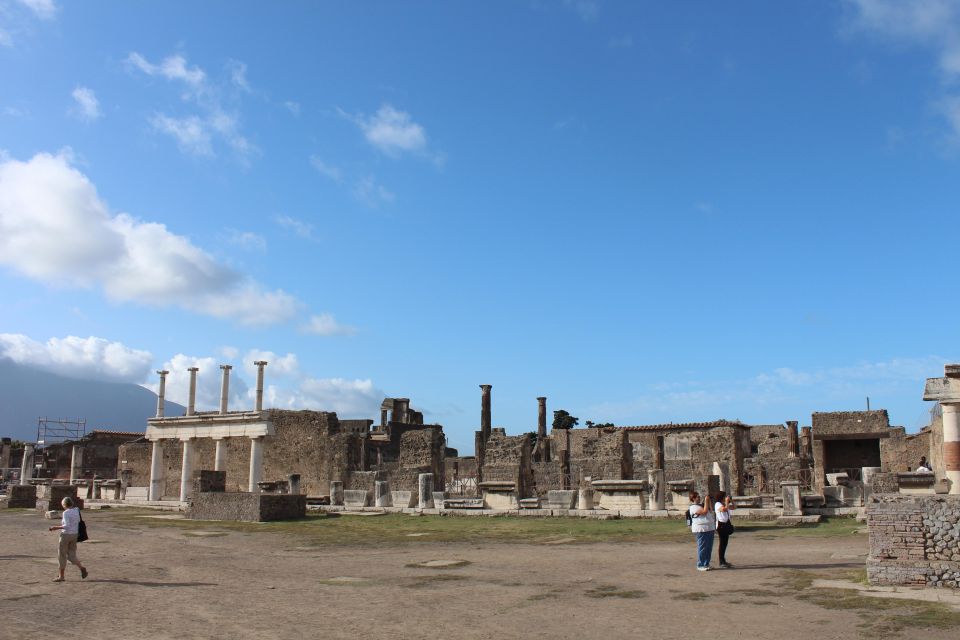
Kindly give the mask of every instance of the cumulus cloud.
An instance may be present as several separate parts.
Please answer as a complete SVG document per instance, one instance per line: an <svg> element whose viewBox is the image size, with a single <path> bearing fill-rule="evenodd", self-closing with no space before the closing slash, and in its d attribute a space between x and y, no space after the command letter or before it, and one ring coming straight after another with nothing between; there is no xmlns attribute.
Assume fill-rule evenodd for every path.
<svg viewBox="0 0 960 640"><path fill-rule="evenodd" d="M71 94L75 103L70 112L80 119L87 122L91 122L99 118L101 114L99 107L99 102L91 88L77 86Z"/></svg>
<svg viewBox="0 0 960 640"><path fill-rule="evenodd" d="M155 131L168 135L176 141L179 149L187 154L210 157L216 155L214 141L227 145L242 159L248 159L260 151L241 131L239 110L225 108L221 88L210 81L206 72L198 66L189 64L184 56L178 54L170 56L155 64L136 52L132 52L127 59L128 66L149 76L160 77L179 84L183 88L182 99L199 111L175 117L161 112L153 114L148 121ZM247 93L251 91L246 75L246 64L232 59L228 66L231 78L230 83Z"/></svg>
<svg viewBox="0 0 960 640"><path fill-rule="evenodd" d="M372 117L361 114L354 115L339 109L341 115L358 126L368 143L387 156L398 157L405 153L409 153L432 160L438 167L443 165L446 159L444 154L428 151L427 135L423 126L413 120L409 113L399 110L389 104L383 104Z"/></svg>
<svg viewBox="0 0 960 640"><path fill-rule="evenodd" d="M128 347L123 344L92 336L85 338L70 336L63 338L50 338L44 344L21 334L0 334L0 357L8 358L20 364L43 369L65 376L83 379L93 379L120 382L138 383L146 379L151 367L152 357L149 352Z"/></svg>
<svg viewBox="0 0 960 640"><path fill-rule="evenodd" d="M302 332L315 335L328 336L344 336L355 335L358 330L354 327L338 323L333 315L328 313L323 313L311 317L308 323L301 327Z"/></svg>
<svg viewBox="0 0 960 640"><path fill-rule="evenodd" d="M0 263L29 277L58 286L101 287L110 299L156 306L174 305L215 317L230 318L247 325L267 325L292 319L300 305L296 299L281 290L271 291L220 263L185 237L171 232L163 224L141 221L125 213L112 214L88 178L73 166L67 154L38 154L27 162L11 159L0 162Z"/></svg>
<svg viewBox="0 0 960 640"><path fill-rule="evenodd" d="M960 80L960 3L950 0L914 0L907 2L896 0L846 0L850 16L849 28L852 32L870 34L896 44L931 49L937 57L937 68L944 81L949 84ZM956 135L960 136L960 113L956 110L960 96L947 96L938 105Z"/></svg>
<svg viewBox="0 0 960 640"><path fill-rule="evenodd" d="M219 410L222 384L222 372L219 367L221 363L212 357L200 357L178 354L163 364L162 369L169 371L165 386L165 399L186 406L189 400L189 388L190 374L187 369L194 367L198 368L197 377L195 408L199 411ZM249 401L249 387L243 378L235 375L235 371L231 373L228 400L229 411L253 409L253 405ZM160 390L158 380L141 385L156 393Z"/></svg>
<svg viewBox="0 0 960 640"><path fill-rule="evenodd" d="M309 409L321 411L334 411L341 417L372 417L378 414L380 404L384 396L383 392L375 387L372 381L368 379L318 378L305 378L297 388L290 389L274 385L266 385L264 406L289 409Z"/></svg>
<svg viewBox="0 0 960 640"><path fill-rule="evenodd" d="M243 358L243 365L244 369L252 378L256 376L258 369L253 363L257 361L266 361L268 364L266 368L270 376L278 376L288 378L298 376L300 373L299 361L296 355L292 353L288 353L284 356L280 356L271 351L256 349L250 349Z"/></svg>

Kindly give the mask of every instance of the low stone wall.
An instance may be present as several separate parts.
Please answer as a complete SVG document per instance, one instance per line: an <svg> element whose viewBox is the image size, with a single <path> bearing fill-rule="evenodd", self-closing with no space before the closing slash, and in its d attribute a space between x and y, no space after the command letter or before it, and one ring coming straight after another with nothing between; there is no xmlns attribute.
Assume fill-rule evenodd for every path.
<svg viewBox="0 0 960 640"><path fill-rule="evenodd" d="M10 485L8 488L8 493L7 508L35 508L37 501L36 488L31 485Z"/></svg>
<svg viewBox="0 0 960 640"><path fill-rule="evenodd" d="M196 494L192 499L186 515L190 519L209 520L248 521L252 522L263 521L285 520L304 517L306 513L306 496L285 494L259 494L240 492L205 492Z"/></svg>
<svg viewBox="0 0 960 640"><path fill-rule="evenodd" d="M867 562L868 579L872 584L887 585L915 585L960 587L960 496L944 495L915 495L881 494L873 496L874 502L866 508L870 550Z"/></svg>

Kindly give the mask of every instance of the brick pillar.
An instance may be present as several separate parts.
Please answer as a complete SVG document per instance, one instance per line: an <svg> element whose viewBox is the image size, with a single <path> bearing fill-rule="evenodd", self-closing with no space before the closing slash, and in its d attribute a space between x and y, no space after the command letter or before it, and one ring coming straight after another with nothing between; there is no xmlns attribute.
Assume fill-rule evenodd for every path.
<svg viewBox="0 0 960 640"><path fill-rule="evenodd" d="M482 389L481 405L481 431L484 442L490 437L491 431L491 391L492 385L482 384L478 386Z"/></svg>

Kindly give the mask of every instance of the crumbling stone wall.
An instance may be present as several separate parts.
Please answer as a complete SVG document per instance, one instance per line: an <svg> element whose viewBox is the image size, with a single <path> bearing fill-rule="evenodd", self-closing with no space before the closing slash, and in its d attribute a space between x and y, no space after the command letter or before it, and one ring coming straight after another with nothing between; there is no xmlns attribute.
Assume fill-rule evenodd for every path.
<svg viewBox="0 0 960 640"><path fill-rule="evenodd" d="M744 493L756 495L767 493L778 493L781 482L796 480L805 485L809 483L810 460L804 456L791 456L789 436L787 428L777 425L765 425L758 427L750 427L752 457L744 459L744 473L742 487Z"/></svg>
<svg viewBox="0 0 960 640"><path fill-rule="evenodd" d="M118 469L128 469L132 471L129 484L138 487L148 487L150 480L150 470L152 451L152 444L145 440L140 440L122 445L118 448Z"/></svg>
<svg viewBox="0 0 960 640"><path fill-rule="evenodd" d="M532 497L536 497L545 498L548 492L552 490L567 489L567 479L564 471L562 462L558 460L553 460L549 462L536 462L532 463L533 486L530 492Z"/></svg>
<svg viewBox="0 0 960 640"><path fill-rule="evenodd" d="M870 552L867 561L867 573L870 583L885 585L915 585L960 587L960 496L880 494L875 496L866 510L869 535Z"/></svg>
<svg viewBox="0 0 960 640"><path fill-rule="evenodd" d="M891 429L891 437L881 440L880 447L882 467L885 471L894 472L904 472L916 470L921 457L931 458L930 434L929 430L914 434L906 434L903 427Z"/></svg>
<svg viewBox="0 0 960 640"><path fill-rule="evenodd" d="M532 466L532 440L529 433L513 436L507 436L495 430L487 440L482 470L483 481L511 481L516 483L518 495L528 498L534 484Z"/></svg>
<svg viewBox="0 0 960 640"><path fill-rule="evenodd" d="M571 487L582 486L587 476L595 480L606 479L631 479L633 475L633 450L628 441L627 432L622 430L609 431L597 428L570 430L569 472Z"/></svg>
<svg viewBox="0 0 960 640"><path fill-rule="evenodd" d="M849 436L861 434L866 438L875 437L879 439L887 437L890 430L888 414L886 410L872 410L867 411L817 412L812 413L813 463L813 483L816 490L821 490L825 484L825 463L824 440L829 440L831 436ZM855 462L854 466L872 466Z"/></svg>

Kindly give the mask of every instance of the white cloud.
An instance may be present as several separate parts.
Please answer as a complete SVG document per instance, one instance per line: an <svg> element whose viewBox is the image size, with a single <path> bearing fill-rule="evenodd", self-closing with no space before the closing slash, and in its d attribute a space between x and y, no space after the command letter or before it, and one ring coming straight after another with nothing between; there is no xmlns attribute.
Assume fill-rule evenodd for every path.
<svg viewBox="0 0 960 640"><path fill-rule="evenodd" d="M246 92L252 92L246 76L247 70L247 65L244 63L236 60L232 60L228 62L228 67L231 77L231 82L238 88Z"/></svg>
<svg viewBox="0 0 960 640"><path fill-rule="evenodd" d="M6 357L18 363L50 371L65 376L83 379L94 379L121 382L139 383L147 377L151 368L152 356L148 351L133 349L122 344L97 337L82 338L74 336L62 338L51 338L45 343L41 343L21 334L0 334L0 357Z"/></svg>
<svg viewBox="0 0 960 640"><path fill-rule="evenodd" d="M219 354L226 359L232 361L236 361L240 354L240 350L238 348L231 346L224 346L219 349Z"/></svg>
<svg viewBox="0 0 960 640"><path fill-rule="evenodd" d="M367 176L357 181L353 188L353 194L356 199L368 206L375 208L385 203L389 204L394 202L396 198L394 193L388 190L376 181L373 176Z"/></svg>
<svg viewBox="0 0 960 640"><path fill-rule="evenodd" d="M277 215L274 219L277 224L283 228L294 232L297 236L307 240L316 241L319 239L314 236L314 228L312 224L308 223L286 215Z"/></svg>
<svg viewBox="0 0 960 640"><path fill-rule="evenodd" d="M363 418L372 417L378 414L380 404L385 394L374 386L370 379L316 378L306 378L295 389L290 389L266 384L264 406L288 409L309 409L321 411L334 411L342 418L358 417Z"/></svg>
<svg viewBox="0 0 960 640"><path fill-rule="evenodd" d="M57 7L53 0L18 0L20 4L31 10L38 18L47 20L55 17L57 11Z"/></svg>
<svg viewBox="0 0 960 640"><path fill-rule="evenodd" d="M305 333L324 336L344 336L355 335L358 330L354 327L338 323L333 315L328 313L321 314L312 316L307 324L302 326L301 331Z"/></svg>
<svg viewBox="0 0 960 640"><path fill-rule="evenodd" d="M412 120L410 114L398 110L389 104L383 104L375 115L368 117L361 115L352 115L340 110L341 115L352 121L359 126L367 141L376 148L387 155L396 156L403 152L419 152L424 150L427 145L426 133L423 127Z"/></svg>
<svg viewBox="0 0 960 640"><path fill-rule="evenodd" d="M250 250L264 252L267 247L266 239L262 236L253 232L245 231L241 231L234 229L227 229L225 239L228 243L246 250Z"/></svg>
<svg viewBox="0 0 960 640"><path fill-rule="evenodd" d="M897 44L916 46L933 50L937 56L937 64L940 74L948 84L960 80L960 3L953 0L846 0L851 16L849 25L852 31L868 33ZM957 95L943 101L949 106L941 109L956 134L960 137L960 119L949 105L956 104Z"/></svg>
<svg viewBox="0 0 960 640"><path fill-rule="evenodd" d="M342 178L342 171L337 167L324 162L322 159L315 155L310 155L310 162L314 169L322 175L337 182L340 182Z"/></svg>
<svg viewBox="0 0 960 640"><path fill-rule="evenodd" d="M72 165L68 155L38 154L26 162L10 159L0 162L0 264L40 281L59 286L101 287L111 299L154 306L174 306L250 325L266 325L290 320L301 304L283 290L265 291L261 285L224 266L185 237L172 233L161 223L143 222L125 213L111 214L92 183Z"/></svg>
<svg viewBox="0 0 960 640"><path fill-rule="evenodd" d="M300 103L293 101L286 101L282 104L295 116L300 116L301 107Z"/></svg>
<svg viewBox="0 0 960 640"><path fill-rule="evenodd" d="M198 357L182 354L178 354L163 364L162 369L169 371L165 385L165 399L186 406L189 400L189 388L190 374L187 369L194 367L198 368L197 376L195 408L199 411L219 410L222 384L222 372L219 367L221 363L212 357ZM228 400L228 410L251 410L254 406L249 401L248 384L233 370L230 377ZM157 380L141 385L157 393L160 388Z"/></svg>
<svg viewBox="0 0 960 640"><path fill-rule="evenodd" d="M79 119L87 122L91 122L99 118L101 114L99 107L99 102L91 88L77 86L71 94L76 104L71 110Z"/></svg>
<svg viewBox="0 0 960 640"><path fill-rule="evenodd" d="M254 380L258 369L253 363L257 361L264 361L268 363L265 374L286 378L292 378L300 375L299 361L296 355L288 352L285 356L279 356L271 351L256 349L250 349L243 358L243 368L250 377Z"/></svg>
<svg viewBox="0 0 960 640"><path fill-rule="evenodd" d="M132 51L127 58L127 62L144 73L151 76L160 76L170 80L181 81L194 88L199 88L204 85L207 77L206 73L198 66L189 67L186 58L179 54L167 57L158 64L153 64L148 61L140 54Z"/></svg>
<svg viewBox="0 0 960 640"><path fill-rule="evenodd" d="M177 54L166 58L158 64L154 64L135 51L127 57L127 65L150 76L159 76L171 81L181 82L188 89L181 95L185 102L195 104L201 112L180 116L172 116L165 113L157 113L150 117L149 121L154 130L170 136L176 141L181 151L194 155L210 157L216 155L213 142L217 141L228 145L244 162L260 151L241 131L239 111L229 110L223 106L222 91L208 80L207 73L197 66L190 66L184 56ZM246 78L246 64L232 59L229 64L232 84L249 93L250 88Z"/></svg>

